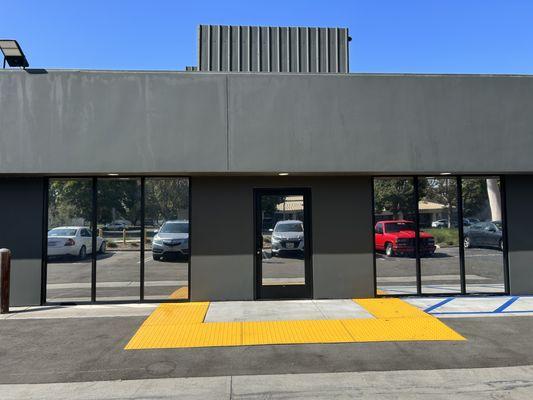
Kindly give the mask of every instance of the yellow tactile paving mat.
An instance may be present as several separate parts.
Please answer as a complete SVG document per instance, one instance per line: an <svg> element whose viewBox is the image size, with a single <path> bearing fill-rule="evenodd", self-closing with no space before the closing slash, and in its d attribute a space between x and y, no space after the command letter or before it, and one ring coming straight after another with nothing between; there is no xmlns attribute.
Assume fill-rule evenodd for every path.
<svg viewBox="0 0 533 400"><path fill-rule="evenodd" d="M169 325L192 324L198 324L202 323L209 306L209 302L192 302L190 303L179 303L175 304L171 303L166 303L159 305L145 321L142 326L155 325Z"/></svg>
<svg viewBox="0 0 533 400"><path fill-rule="evenodd" d="M181 348L224 346L323 343L369 342L392 341L419 341L466 340L462 336L434 317L399 299L389 298L387 299L355 299L354 301L373 315L375 319L309 320L238 322L203 322L209 306L209 302L196 302L172 304L161 304L144 322L126 346L126 350L141 349Z"/></svg>
<svg viewBox="0 0 533 400"><path fill-rule="evenodd" d="M242 322L243 330L243 345L289 344L318 343L330 343L353 342L353 339L344 327L340 320L295 320L293 321L270 321L248 322Z"/></svg>
<svg viewBox="0 0 533 400"><path fill-rule="evenodd" d="M430 316L421 310L397 298L388 298L378 299L375 298L371 299L353 299L357 304L361 306L369 312L375 317L379 319L415 317L426 318Z"/></svg>
<svg viewBox="0 0 533 400"><path fill-rule="evenodd" d="M352 337L354 342L374 342L397 341L432 341L455 340L465 340L462 336L435 318L408 318L343 320L343 324Z"/></svg>
<svg viewBox="0 0 533 400"><path fill-rule="evenodd" d="M143 324L125 348L126 350L135 349L187 348L196 347L231 346L237 346L242 345L242 327L239 323L225 322L218 322L214 323L183 324L157 325L145 325Z"/></svg>

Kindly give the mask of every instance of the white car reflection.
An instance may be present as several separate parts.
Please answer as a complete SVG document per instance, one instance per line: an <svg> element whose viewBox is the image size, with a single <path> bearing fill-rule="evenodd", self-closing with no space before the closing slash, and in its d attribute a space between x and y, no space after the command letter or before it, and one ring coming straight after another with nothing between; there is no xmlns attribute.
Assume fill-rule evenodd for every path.
<svg viewBox="0 0 533 400"><path fill-rule="evenodd" d="M74 256L82 259L86 258L87 254L92 253L92 234L89 228L81 226L64 226L54 228L48 231L47 244L47 254L49 257L60 256ZM97 248L99 253L105 253L106 249L106 241L98 235L97 238Z"/></svg>

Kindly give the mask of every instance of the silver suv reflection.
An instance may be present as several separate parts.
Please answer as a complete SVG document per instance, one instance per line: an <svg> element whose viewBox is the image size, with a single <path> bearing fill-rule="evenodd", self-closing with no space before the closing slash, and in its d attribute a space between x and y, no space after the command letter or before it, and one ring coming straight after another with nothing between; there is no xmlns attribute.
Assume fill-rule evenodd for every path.
<svg viewBox="0 0 533 400"><path fill-rule="evenodd" d="M169 256L188 256L189 252L189 220L170 220L165 222L153 237L152 250L153 259L156 260Z"/></svg>
<svg viewBox="0 0 533 400"><path fill-rule="evenodd" d="M273 230L271 239L272 253L273 256L277 256L285 254L299 255L303 255L304 251L304 230L302 221L295 220L278 221Z"/></svg>

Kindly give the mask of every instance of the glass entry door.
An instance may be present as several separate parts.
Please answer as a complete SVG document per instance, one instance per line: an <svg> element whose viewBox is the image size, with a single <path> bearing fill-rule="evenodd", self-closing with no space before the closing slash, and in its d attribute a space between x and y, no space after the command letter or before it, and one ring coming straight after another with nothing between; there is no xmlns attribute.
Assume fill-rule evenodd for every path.
<svg viewBox="0 0 533 400"><path fill-rule="evenodd" d="M308 189L256 189L255 193L256 277L257 281L256 292L256 297L260 299L285 299L312 298L312 289L310 235L310 197Z"/></svg>

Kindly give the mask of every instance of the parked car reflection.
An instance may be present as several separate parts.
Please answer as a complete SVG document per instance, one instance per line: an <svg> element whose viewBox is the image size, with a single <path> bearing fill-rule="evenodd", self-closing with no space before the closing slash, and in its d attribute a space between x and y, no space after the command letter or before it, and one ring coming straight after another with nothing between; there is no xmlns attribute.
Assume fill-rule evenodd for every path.
<svg viewBox="0 0 533 400"><path fill-rule="evenodd" d="M441 219L432 222L431 225L432 228L447 228L448 226L448 220L446 219Z"/></svg>
<svg viewBox="0 0 533 400"><path fill-rule="evenodd" d="M277 222L272 232L271 243L272 247L271 251L273 256L290 255L294 255L303 256L304 252L304 235L303 222L298 220L286 220Z"/></svg>
<svg viewBox="0 0 533 400"><path fill-rule="evenodd" d="M480 222L480 220L476 218L463 218L463 226L467 227L478 223Z"/></svg>
<svg viewBox="0 0 533 400"><path fill-rule="evenodd" d="M381 221L376 224L375 229L375 250L384 252L389 257L397 255L414 255L415 251L415 244L416 232L414 222L403 220L392 220L388 221ZM426 256L432 256L436 249L434 236L421 230L419 234L420 241L419 250L421 255Z"/></svg>
<svg viewBox="0 0 533 400"><path fill-rule="evenodd" d="M47 254L49 257L66 256L74 256L80 259L84 259L87 255L92 253L92 233L88 228L80 226L65 226L63 227L57 227L48 231L47 244ZM96 245L99 253L105 253L106 249L106 241L98 235Z"/></svg>
<svg viewBox="0 0 533 400"><path fill-rule="evenodd" d="M188 256L189 252L189 222L186 220L169 220L163 224L160 230L156 232L153 238L152 249L152 255L154 260L160 260L163 258L170 256Z"/></svg>
<svg viewBox="0 0 533 400"><path fill-rule="evenodd" d="M490 247L497 248L503 251L503 242L502 225L501 221L492 221L488 222L483 222L475 224L465 229L464 236L464 248L481 247Z"/></svg>
<svg viewBox="0 0 533 400"><path fill-rule="evenodd" d="M129 228L132 224L130 221L126 220L115 220L111 222L104 225L104 229L109 230L121 230Z"/></svg>

